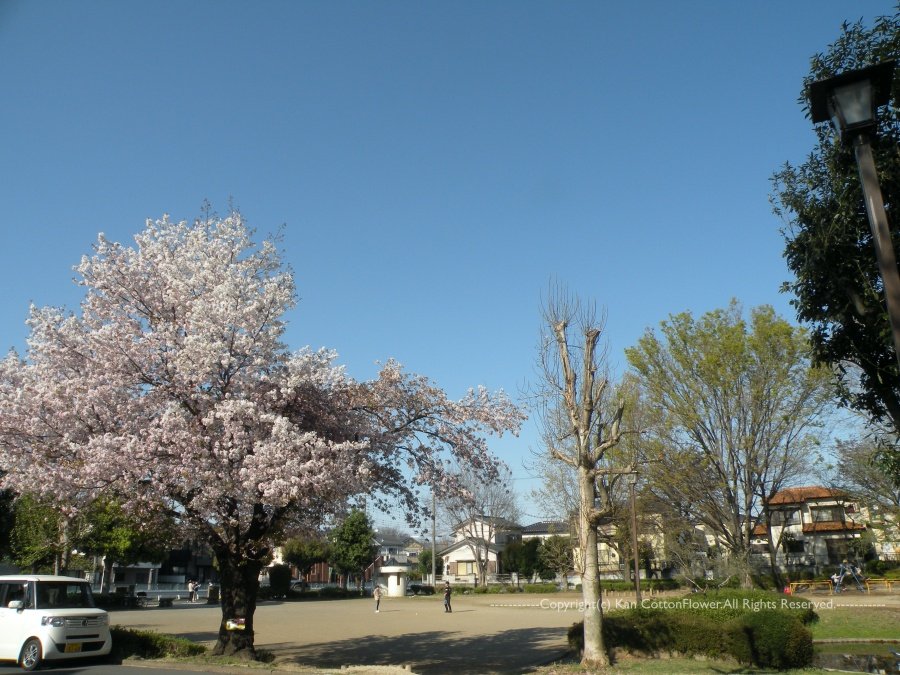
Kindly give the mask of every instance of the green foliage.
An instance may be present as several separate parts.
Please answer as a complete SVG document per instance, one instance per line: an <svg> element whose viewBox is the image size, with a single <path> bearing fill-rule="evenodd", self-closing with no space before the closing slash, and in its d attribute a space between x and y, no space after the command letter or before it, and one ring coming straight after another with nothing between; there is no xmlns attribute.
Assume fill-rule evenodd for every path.
<svg viewBox="0 0 900 675"><path fill-rule="evenodd" d="M812 663L813 653L812 634L798 619L788 613L776 610L763 610L756 612L749 612L740 617L738 624L748 638L746 643L738 641L735 645L746 645L747 651L734 655L744 662L751 662L756 666L781 669L807 667Z"/></svg>
<svg viewBox="0 0 900 675"><path fill-rule="evenodd" d="M760 505L759 494L777 488L799 465L811 459L823 413L832 402L831 374L827 369L812 367L806 333L788 322L767 305L752 308L747 317L738 301L732 301L727 308L710 311L696 318L689 311L674 315L661 323L658 331L649 330L625 353L642 390L648 413L659 417L644 436L656 459L647 469L655 494L677 512L708 524L734 556L718 556L720 564L731 560L740 576L746 571L738 566L750 548L750 531L741 527L744 515Z"/></svg>
<svg viewBox="0 0 900 675"><path fill-rule="evenodd" d="M415 583L408 586L409 592L413 595L435 595L435 587L432 585Z"/></svg>
<svg viewBox="0 0 900 675"><path fill-rule="evenodd" d="M784 218L785 257L793 279L784 283L782 290L791 293L798 320L810 326L815 360L834 366L840 381L841 403L866 414L873 422L892 425L895 434L900 431L900 380L874 247L852 148L839 142L827 123L817 126L817 144L804 163L796 166L787 164L773 176L773 203L776 214ZM870 29L860 22L845 23L836 41L811 59L811 70L802 83L800 102L807 111L806 89L814 81L900 56L900 13L877 19ZM895 151L900 141L900 109L891 105L879 112L879 123L873 150L889 222L899 222L894 206L900 203L900 155ZM886 465L900 482L900 454L895 450L886 450Z"/></svg>
<svg viewBox="0 0 900 675"><path fill-rule="evenodd" d="M641 579L641 591L662 591L675 590L681 587L679 583L676 579ZM630 580L603 580L601 584L603 590L609 591L620 592L633 591L635 586L634 582Z"/></svg>
<svg viewBox="0 0 900 675"><path fill-rule="evenodd" d="M62 550L61 546L63 522L62 517L58 510L30 495L23 495L15 502L14 511L15 522L10 535L10 545L13 559L17 565L26 569L37 570L50 568Z"/></svg>
<svg viewBox="0 0 900 675"><path fill-rule="evenodd" d="M650 655L669 654L678 654L711 658L726 658L741 650L736 646L745 641L739 626L726 622L716 621L709 617L684 613L637 609L608 614L603 621L604 642L608 649L624 649L631 653ZM573 624L568 633L569 644L573 649L580 650L583 644L583 622Z"/></svg>
<svg viewBox="0 0 900 675"><path fill-rule="evenodd" d="M0 560L11 554L11 535L15 520L14 497L13 493L9 490L2 490L0 493ZM2 472L0 472L0 477L2 477Z"/></svg>
<svg viewBox="0 0 900 675"><path fill-rule="evenodd" d="M554 570L548 566L540 554L542 543L539 538L532 538L525 541L518 541L510 543L503 551L503 566L506 572L517 573L527 578L531 577L536 574L542 578L554 575Z"/></svg>
<svg viewBox="0 0 900 675"><path fill-rule="evenodd" d="M362 573L364 569L374 562L376 548L373 544L374 532L365 513L358 511L354 511L331 533L331 562L340 572L347 574Z"/></svg>
<svg viewBox="0 0 900 675"><path fill-rule="evenodd" d="M558 592L559 590L556 584L550 583L541 583L537 584L524 584L522 590L526 593L535 593L540 594Z"/></svg>
<svg viewBox="0 0 900 675"><path fill-rule="evenodd" d="M543 540L539 549L539 556L542 568L546 570L550 574L565 578L564 577L572 567L572 543L569 536L553 535Z"/></svg>
<svg viewBox="0 0 900 675"><path fill-rule="evenodd" d="M872 560L866 563L865 568L868 575L891 579L893 574L900 578L900 563L893 561Z"/></svg>
<svg viewBox="0 0 900 675"><path fill-rule="evenodd" d="M327 561L331 554L329 542L323 539L315 537L311 538L293 537L284 542L282 549L282 556L285 562L297 567L301 576L307 575L315 564Z"/></svg>
<svg viewBox="0 0 900 675"><path fill-rule="evenodd" d="M621 648L633 653L654 655L675 654L713 658L732 658L761 667L787 668L808 666L812 660L812 635L794 612L781 609L756 608L738 603L736 608L719 605L700 606L706 602L688 596L684 605L677 608L634 608L606 615L603 623L604 641L609 649ZM570 646L579 651L583 646L583 622L573 624L568 633ZM718 597L716 601L751 599L759 596L734 594Z"/></svg>
<svg viewBox="0 0 900 675"><path fill-rule="evenodd" d="M287 565L275 565L268 568L269 585L272 595L279 598L287 596L290 589L291 579L291 568Z"/></svg>
<svg viewBox="0 0 900 675"><path fill-rule="evenodd" d="M112 657L116 659L135 657L146 659L156 659L168 657L176 657L180 658L200 655L206 653L206 647L192 642L186 639L144 630L138 630L114 626L111 629L113 647Z"/></svg>
<svg viewBox="0 0 900 675"><path fill-rule="evenodd" d="M159 513L143 511L140 516L126 513L115 499L102 499L91 504L81 515L82 526L76 543L80 549L91 554L111 557L117 564L126 565L142 562L160 562L164 560L171 546L176 540L177 529L173 520Z"/></svg>
<svg viewBox="0 0 900 675"><path fill-rule="evenodd" d="M419 572L423 577L431 574L431 567L432 553L430 549L425 549L419 554L419 558L417 568ZM435 562L435 574L439 575L443 574L443 558L437 555Z"/></svg>

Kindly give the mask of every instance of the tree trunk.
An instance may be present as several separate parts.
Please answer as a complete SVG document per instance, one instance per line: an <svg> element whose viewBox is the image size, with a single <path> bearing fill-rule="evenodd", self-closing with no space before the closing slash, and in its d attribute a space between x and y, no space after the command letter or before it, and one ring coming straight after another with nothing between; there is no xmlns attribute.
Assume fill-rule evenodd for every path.
<svg viewBox="0 0 900 675"><path fill-rule="evenodd" d="M102 595L108 592L112 585L113 581L114 561L110 555L105 555L103 559L101 577L101 583L100 594Z"/></svg>
<svg viewBox="0 0 900 675"><path fill-rule="evenodd" d="M581 665L588 667L605 667L610 664L605 648L602 631L603 620L597 542L597 529L590 516L594 509L594 478L581 466L579 473L581 511L579 519L580 539L583 549L584 568L582 574L582 582L584 634L584 648Z"/></svg>
<svg viewBox="0 0 900 675"><path fill-rule="evenodd" d="M213 650L213 655L224 655L251 660L257 659L254 644L254 617L259 587L259 576L263 563L259 560L246 558L222 548L216 550L216 556L220 566L221 601L222 613L218 640Z"/></svg>
<svg viewBox="0 0 900 675"><path fill-rule="evenodd" d="M773 536L771 518L767 515L766 520L767 542L767 547L769 554L770 568L775 587L778 591L785 586L785 581L781 574L777 560L777 554L778 550L781 546L781 536L777 542L773 540ZM784 528L781 529L783 534Z"/></svg>

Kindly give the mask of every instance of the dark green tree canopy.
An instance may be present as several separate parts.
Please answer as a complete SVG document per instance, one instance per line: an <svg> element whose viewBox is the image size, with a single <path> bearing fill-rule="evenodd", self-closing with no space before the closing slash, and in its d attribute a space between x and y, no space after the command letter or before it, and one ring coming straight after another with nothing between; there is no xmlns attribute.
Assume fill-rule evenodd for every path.
<svg viewBox="0 0 900 675"><path fill-rule="evenodd" d="M361 573L369 565L373 563L376 551L374 544L374 532L366 515L361 511L354 511L331 533L331 561L338 570L346 574Z"/></svg>
<svg viewBox="0 0 900 675"><path fill-rule="evenodd" d="M294 537L287 540L283 546L283 559L297 568L302 576L308 574L316 563L327 561L332 553L328 541L318 537Z"/></svg>
<svg viewBox="0 0 900 675"><path fill-rule="evenodd" d="M795 279L785 282L781 290L791 293L798 319L809 326L814 360L831 365L839 375L842 404L865 413L874 422L900 431L900 381L873 243L852 148L842 145L827 123L816 126L817 144L805 162L796 166L787 164L773 176L773 203L775 212L784 219L785 259ZM900 56L900 13L878 18L870 28L860 22L843 24L839 38L823 52L812 57L810 72L804 80L800 103L809 116L808 88L812 82ZM894 104L880 111L877 137L872 144L888 216L894 231L900 223L900 213L893 205L900 203L900 111ZM895 79L892 98L895 102L898 91ZM898 249L898 237L894 234L894 249Z"/></svg>

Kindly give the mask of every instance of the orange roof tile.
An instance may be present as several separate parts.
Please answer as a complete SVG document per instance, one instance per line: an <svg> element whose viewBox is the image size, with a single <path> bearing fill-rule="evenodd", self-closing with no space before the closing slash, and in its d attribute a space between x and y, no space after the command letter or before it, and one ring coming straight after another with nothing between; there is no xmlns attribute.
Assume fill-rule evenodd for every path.
<svg viewBox="0 0 900 675"><path fill-rule="evenodd" d="M769 502L770 505L789 504L796 504L815 499L829 499L846 498L850 496L847 493L841 490L819 486L802 487L788 488L776 493Z"/></svg>
<svg viewBox="0 0 900 675"><path fill-rule="evenodd" d="M848 522L830 521L825 521L809 524L804 524L802 530L804 534L810 533L829 532L852 530L866 530L865 525L849 521Z"/></svg>

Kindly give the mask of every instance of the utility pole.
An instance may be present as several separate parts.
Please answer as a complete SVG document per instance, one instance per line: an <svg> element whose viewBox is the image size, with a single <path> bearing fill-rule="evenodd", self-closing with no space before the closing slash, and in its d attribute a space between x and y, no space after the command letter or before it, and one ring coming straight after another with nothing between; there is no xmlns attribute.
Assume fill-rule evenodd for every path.
<svg viewBox="0 0 900 675"><path fill-rule="evenodd" d="M433 486L432 488L432 526L431 549L431 585L436 586L436 497Z"/></svg>

